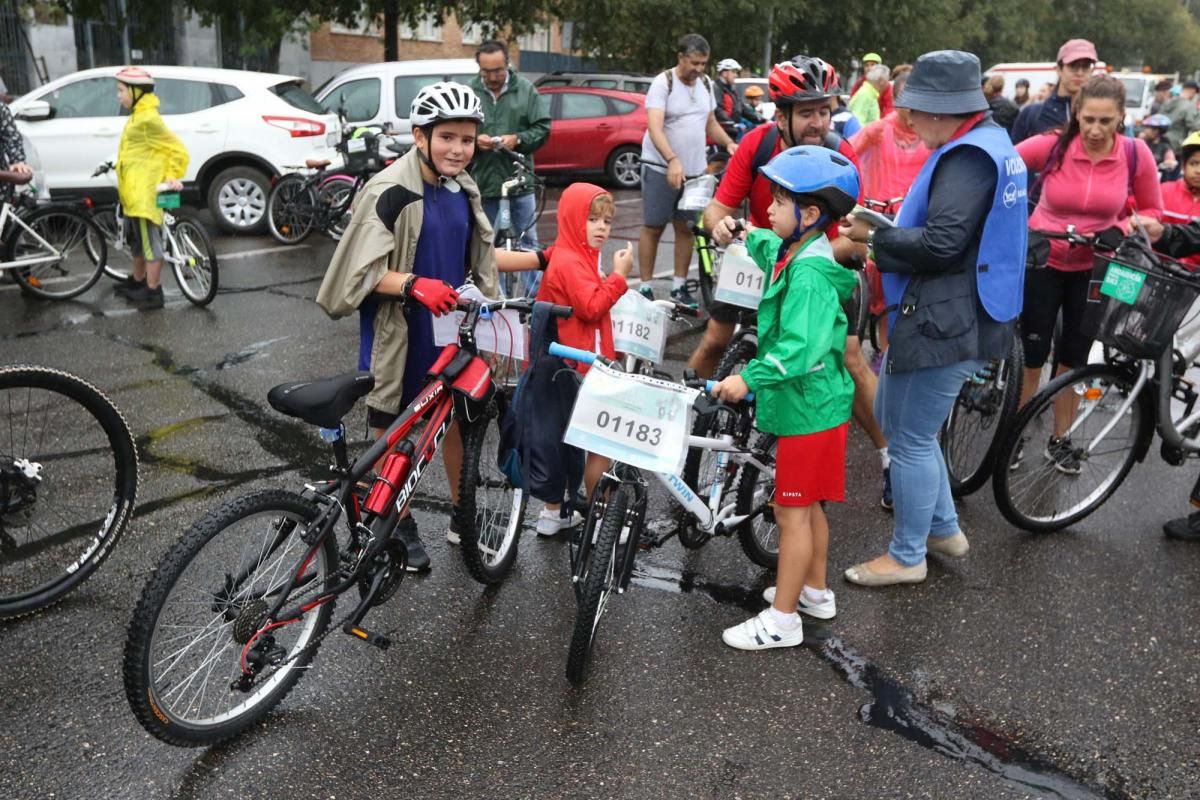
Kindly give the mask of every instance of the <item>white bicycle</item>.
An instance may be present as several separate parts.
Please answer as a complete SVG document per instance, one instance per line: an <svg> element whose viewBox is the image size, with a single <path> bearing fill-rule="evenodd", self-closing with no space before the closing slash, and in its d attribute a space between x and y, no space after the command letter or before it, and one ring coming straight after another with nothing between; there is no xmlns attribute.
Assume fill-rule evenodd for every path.
<svg viewBox="0 0 1200 800"><path fill-rule="evenodd" d="M203 226L197 219L178 211L179 193L168 191L165 184L159 184L158 206L164 211L161 232L164 263L171 268L182 293L192 304L204 306L211 302L218 290L218 257L209 235ZM124 219L120 203L109 206L96 206L92 212L92 219L100 232L101 244L106 244L113 263L109 263L109 256L101 260L105 272L118 280L129 280L133 255L131 243L126 240ZM106 161L98 167L93 176L105 174L114 169L113 161ZM88 248L97 251L96 243L89 237Z"/></svg>
<svg viewBox="0 0 1200 800"><path fill-rule="evenodd" d="M6 202L0 206L0 272L8 271L24 293L47 299L68 299L78 296L93 286L102 275L107 255L104 238L98 226L85 212L70 206L52 205L35 208L27 214L18 214L12 205ZM0 170L0 181L17 185L28 183L33 178L32 174Z"/></svg>

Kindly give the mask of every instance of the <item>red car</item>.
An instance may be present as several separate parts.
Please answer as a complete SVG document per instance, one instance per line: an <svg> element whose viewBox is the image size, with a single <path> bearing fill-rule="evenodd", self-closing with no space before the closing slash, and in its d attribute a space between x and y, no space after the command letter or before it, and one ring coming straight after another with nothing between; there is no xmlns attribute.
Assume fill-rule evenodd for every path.
<svg viewBox="0 0 1200 800"><path fill-rule="evenodd" d="M570 86L539 87L539 92L549 98L552 123L548 141L534 153L537 172L600 172L619 188L638 188L640 184L640 156L642 139L647 127L644 104L645 96L638 93L605 89Z"/></svg>

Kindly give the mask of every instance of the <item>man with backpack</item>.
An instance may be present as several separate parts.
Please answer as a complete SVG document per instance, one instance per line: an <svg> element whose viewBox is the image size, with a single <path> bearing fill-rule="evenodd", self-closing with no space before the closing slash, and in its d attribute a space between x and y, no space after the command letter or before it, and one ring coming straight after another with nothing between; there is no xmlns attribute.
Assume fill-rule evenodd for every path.
<svg viewBox="0 0 1200 800"><path fill-rule="evenodd" d="M694 246L689 215L676 209L685 180L706 173L706 135L733 155L738 147L717 121L711 80L705 74L710 52L709 43L700 34L688 34L680 38L677 48L678 65L656 76L646 96L647 131L643 139L641 158L641 183L643 206L643 224L639 240L638 260L643 294L653 297L650 287L659 242L668 221L674 226L674 274L671 297L677 301L695 306L695 301L684 285Z"/></svg>

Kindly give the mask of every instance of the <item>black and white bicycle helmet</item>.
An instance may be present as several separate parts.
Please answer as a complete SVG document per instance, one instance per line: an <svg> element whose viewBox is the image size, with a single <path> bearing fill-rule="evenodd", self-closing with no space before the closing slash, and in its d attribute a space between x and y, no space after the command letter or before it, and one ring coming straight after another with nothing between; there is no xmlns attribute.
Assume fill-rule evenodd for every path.
<svg viewBox="0 0 1200 800"><path fill-rule="evenodd" d="M479 123L484 122L484 117L479 99L469 87L460 83L449 81L432 84L422 88L413 99L410 112L410 120L413 127L422 127L439 122L455 120L472 120Z"/></svg>

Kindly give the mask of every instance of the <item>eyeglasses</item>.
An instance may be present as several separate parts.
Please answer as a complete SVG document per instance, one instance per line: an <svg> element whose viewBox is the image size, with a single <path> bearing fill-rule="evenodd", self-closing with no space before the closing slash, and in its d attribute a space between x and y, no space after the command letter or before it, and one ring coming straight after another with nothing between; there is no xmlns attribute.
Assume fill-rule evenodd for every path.
<svg viewBox="0 0 1200 800"><path fill-rule="evenodd" d="M1060 65L1061 68L1068 71L1076 72L1089 73L1093 71L1095 63L1087 61L1076 61L1069 63Z"/></svg>
<svg viewBox="0 0 1200 800"><path fill-rule="evenodd" d="M501 74L506 72L509 67L505 66L504 67L490 68L480 68L480 72L483 74Z"/></svg>

